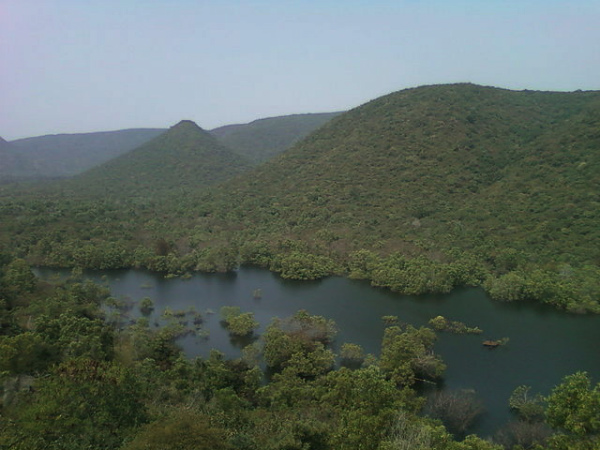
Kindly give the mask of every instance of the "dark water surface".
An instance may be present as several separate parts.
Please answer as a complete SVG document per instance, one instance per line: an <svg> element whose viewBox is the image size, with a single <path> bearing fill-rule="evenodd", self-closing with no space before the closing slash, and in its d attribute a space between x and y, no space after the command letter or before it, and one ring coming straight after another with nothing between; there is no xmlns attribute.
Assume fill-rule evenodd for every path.
<svg viewBox="0 0 600 450"><path fill-rule="evenodd" d="M456 290L450 294L409 297L374 288L365 282L335 277L316 282L299 282L283 280L264 269L244 268L232 274L198 274L189 279L165 279L159 275L137 270L97 272L86 272L85 276L109 286L114 297L138 301L145 296L154 300L155 310L150 319L152 324L167 306L173 310L187 310L193 307L204 315L204 327L209 333L208 340L189 335L179 341L188 356L206 356L213 347L231 357L240 357L241 350L220 325L219 309L223 306L239 306L243 312L252 311L262 327L256 333L262 333L273 317L286 317L301 309L333 319L339 328L333 351L346 342L359 344L368 352L378 356L384 328L381 316L394 314L403 322L417 326L426 325L429 319L438 315L479 327L485 332L481 335L457 335L441 333L435 348L448 366L444 378L444 389L474 389L485 404L485 413L473 431L488 436L512 418L507 405L511 392L518 386L524 384L532 386L534 391L546 394L567 375L580 370L588 371L596 382L600 380L600 317L571 315L540 305L492 302L481 289L473 288ZM491 350L482 347L483 339L498 339L505 337L511 339L506 346ZM60 272L41 268L38 272L44 279ZM262 293L261 299L255 299L252 294L258 288ZM134 307L130 314L139 315L138 307ZM216 314L205 314L210 309Z"/></svg>

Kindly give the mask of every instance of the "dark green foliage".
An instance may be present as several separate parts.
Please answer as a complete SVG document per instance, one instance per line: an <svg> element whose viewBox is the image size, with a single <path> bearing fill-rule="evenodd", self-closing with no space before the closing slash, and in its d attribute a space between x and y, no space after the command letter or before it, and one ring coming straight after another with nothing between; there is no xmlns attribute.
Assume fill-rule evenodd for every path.
<svg viewBox="0 0 600 450"><path fill-rule="evenodd" d="M445 365L440 358L433 353L433 347L436 337L434 332L430 328L422 327L418 329L408 325L404 327L390 326L385 329L382 345L380 367L387 376L399 386L412 386L418 381L435 379L441 377L445 369Z"/></svg>
<svg viewBox="0 0 600 450"><path fill-rule="evenodd" d="M147 297L145 297L140 300L139 305L140 311L146 316L150 314L154 309L154 303L151 298Z"/></svg>
<svg viewBox="0 0 600 450"><path fill-rule="evenodd" d="M328 257L293 251L293 252L276 257L272 263L270 269L279 273L281 277L286 279L307 280L312 280L319 279L332 274L335 266L333 261Z"/></svg>
<svg viewBox="0 0 600 450"><path fill-rule="evenodd" d="M341 365L350 368L360 368L365 360L365 355L363 350L360 345L348 343L344 343L341 347L340 351Z"/></svg>
<svg viewBox="0 0 600 450"><path fill-rule="evenodd" d="M549 425L556 429L564 431L567 435L564 439L559 437L559 441L571 440L575 443L584 443L589 446L581 448L594 448L600 441L600 385L593 386L590 378L586 372L579 372L564 378L561 384L555 388L547 399L547 418Z"/></svg>
<svg viewBox="0 0 600 450"><path fill-rule="evenodd" d="M18 296L32 292L37 284L36 278L32 272L27 262L22 259L14 259L3 267L2 268L0 279L0 288L1 296L10 302L15 300Z"/></svg>
<svg viewBox="0 0 600 450"><path fill-rule="evenodd" d="M268 366L275 371L285 370L289 373L311 378L327 372L333 368L334 358L334 353L325 346L330 343L337 331L334 322L319 316L313 316L302 310L287 319L274 319L267 329L263 337L265 345L264 350L264 357Z"/></svg>
<svg viewBox="0 0 600 450"><path fill-rule="evenodd" d="M510 422L504 427L497 432L494 436L494 442L501 444L506 449L522 449L541 449L546 448L547 442L552 433L551 429L544 422L530 422L522 420L519 420Z"/></svg>
<svg viewBox="0 0 600 450"><path fill-rule="evenodd" d="M122 450L224 450L232 448L227 444L225 431L210 425L208 417L188 410L176 413L169 417L161 419L145 426L131 443L124 446Z"/></svg>
<svg viewBox="0 0 600 450"><path fill-rule="evenodd" d="M231 335L238 336L248 336L252 334L255 329L259 327L259 323L254 318L254 313L249 312L247 313L242 313L239 307L225 306L221 308L221 315L226 327Z"/></svg>
<svg viewBox="0 0 600 450"><path fill-rule="evenodd" d="M56 352L52 346L45 342L44 337L38 333L30 332L26 332L10 336L0 336L0 373L7 375L15 375L37 373L47 368L50 364L56 360L54 356Z"/></svg>
<svg viewBox="0 0 600 450"><path fill-rule="evenodd" d="M463 323L458 321L453 321L446 318L442 316L437 316L434 318L430 319L428 323L434 330L439 331L447 331L452 333L461 334L480 334L484 331L477 327L469 327Z"/></svg>
<svg viewBox="0 0 600 450"><path fill-rule="evenodd" d="M484 284L491 297L496 300L511 301L535 300L556 305L574 312L600 312L597 297L597 290L600 285L600 268L590 265L574 268L569 265L563 265L556 271L536 269L529 272L519 271L512 271L498 277L490 276Z"/></svg>
<svg viewBox="0 0 600 450"><path fill-rule="evenodd" d="M28 266L21 260L15 260L6 266L13 269L12 275L4 278L7 288L11 295L13 307L9 312L12 319L10 323L14 328L4 336L0 336L0 370L12 375L31 374L41 373L53 365L72 358L87 357L99 360L108 360L112 358L114 330L101 320L100 303L108 295L104 289L90 282L81 283L76 280L69 280L46 292L36 287L37 283L30 278L31 272ZM24 324L25 329L15 326L16 323Z"/></svg>
<svg viewBox="0 0 600 450"><path fill-rule="evenodd" d="M456 436L462 437L471 426L483 412L483 406L481 402L477 397L475 391L462 390L458 391L441 391L436 393L429 397L425 410L428 416L441 420L449 431Z"/></svg>
<svg viewBox="0 0 600 450"><path fill-rule="evenodd" d="M110 363L103 363L88 359L78 359L65 362L50 373L48 377L39 379L35 385L35 391L25 396L10 417L9 428L3 438L8 446L15 449L107 449L118 448L127 433L146 420L146 410L140 398L140 387L132 373L125 369Z"/></svg>

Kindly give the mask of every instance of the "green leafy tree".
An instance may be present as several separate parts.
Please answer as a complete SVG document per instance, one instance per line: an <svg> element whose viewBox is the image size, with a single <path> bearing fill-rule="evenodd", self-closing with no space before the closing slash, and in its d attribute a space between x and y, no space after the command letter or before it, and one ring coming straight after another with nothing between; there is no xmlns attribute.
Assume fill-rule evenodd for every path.
<svg viewBox="0 0 600 450"><path fill-rule="evenodd" d="M274 261L270 268L279 273L281 277L286 279L307 280L313 280L320 279L333 274L335 270L335 263L329 257L294 251L290 253L282 255Z"/></svg>
<svg viewBox="0 0 600 450"><path fill-rule="evenodd" d="M225 430L211 424L208 416L203 415L190 410L183 410L169 417L158 420L143 427L132 441L123 447L122 450L225 450L233 448L228 445Z"/></svg>
<svg viewBox="0 0 600 450"><path fill-rule="evenodd" d="M527 422L534 422L543 420L544 414L544 399L540 394L534 395L530 393L531 387L523 385L517 387L510 396L509 401L509 407L518 414L521 419Z"/></svg>
<svg viewBox="0 0 600 450"><path fill-rule="evenodd" d="M585 372L578 372L564 378L562 383L554 388L547 400L547 421L550 426L565 433L565 435L557 437L554 441L556 447L561 449L565 445L571 445L575 448L595 449L600 443L600 385L593 386L589 375Z"/></svg>
<svg viewBox="0 0 600 450"><path fill-rule="evenodd" d="M365 354L363 349L360 345L349 343L344 343L341 347L340 352L341 364L347 367L354 368L359 368L364 362L365 358Z"/></svg>
<svg viewBox="0 0 600 450"><path fill-rule="evenodd" d="M407 327L392 326L385 329L380 360L380 366L390 379L403 386L412 386L417 380L428 379L434 379L440 377L445 369L445 365L439 357L434 354L433 347L436 337L432 329L424 327L417 329L407 324Z"/></svg>
<svg viewBox="0 0 600 450"><path fill-rule="evenodd" d="M259 323L254 318L254 313L250 312L246 312L248 313L243 313L231 319L228 323L227 327L230 333L237 336L246 336L251 334L259 327Z"/></svg>
<svg viewBox="0 0 600 450"><path fill-rule="evenodd" d="M150 314L154 309L154 303L151 298L147 297L145 297L140 300L139 307L142 314L147 315L145 316L150 315Z"/></svg>
<svg viewBox="0 0 600 450"><path fill-rule="evenodd" d="M278 319L273 320L263 335L264 345L264 357L268 366L276 371L285 369L303 376L313 377L326 372L333 367L334 355L326 346L332 339L336 332L335 323L320 316L312 316L304 310L300 310L291 317L282 320Z"/></svg>
<svg viewBox="0 0 600 450"><path fill-rule="evenodd" d="M0 336L0 372L5 372L12 375L25 374L33 374L44 370L55 361L55 351L53 347L45 342L43 337L39 334L32 332L26 332L12 336Z"/></svg>
<svg viewBox="0 0 600 450"><path fill-rule="evenodd" d="M35 275L33 274L29 265L24 259L15 259L3 267L0 278L0 293L3 293L6 299L13 300L17 298L20 294L24 294L31 293L34 289L37 283Z"/></svg>
<svg viewBox="0 0 600 450"><path fill-rule="evenodd" d="M101 320L64 313L57 318L53 318L43 315L36 320L36 331L48 345L54 347L60 358L65 359L84 357L102 360L111 358L113 354L113 347L114 331Z"/></svg>
<svg viewBox="0 0 600 450"><path fill-rule="evenodd" d="M224 323L228 331L235 336L248 336L260 325L254 318L254 313L250 312L242 313L239 307L233 306L223 306L220 312Z"/></svg>
<svg viewBox="0 0 600 450"><path fill-rule="evenodd" d="M92 359L74 359L66 362L57 367L49 376L38 380L33 391L20 401L15 411L11 411L10 417L17 425L9 429L4 441L11 441L13 449L60 449L77 450L118 448L125 437L131 433L133 429L147 420L146 409L141 401L141 389L133 373L113 363L100 362Z"/></svg>

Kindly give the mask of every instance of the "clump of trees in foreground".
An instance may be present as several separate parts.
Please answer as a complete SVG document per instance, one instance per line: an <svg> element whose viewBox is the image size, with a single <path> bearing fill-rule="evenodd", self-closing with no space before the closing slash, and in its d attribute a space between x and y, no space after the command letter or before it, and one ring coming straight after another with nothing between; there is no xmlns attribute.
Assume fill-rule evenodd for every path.
<svg viewBox="0 0 600 450"><path fill-rule="evenodd" d="M338 329L332 321L302 310L288 318L274 319L260 338L244 349L242 358L230 360L215 350L207 358L185 359L175 342L176 334L150 328L146 317L129 326L116 328L106 323L100 305L109 298L106 289L75 276L52 285L36 280L25 261L0 255L0 375L2 383L2 402L0 412L0 448L20 450L141 449L287 449L348 449L397 450L402 449L489 450L533 448L540 449L596 449L600 443L600 385L594 385L586 373L577 373L565 378L547 398L532 394L526 386L518 388L508 400L517 420L490 441L467 433L481 408L473 392L459 392L436 395L427 401L417 393L416 386L443 378L444 362L432 351L436 333L428 327L417 328L390 320L384 334L380 356L365 355L358 344L343 344L340 356L348 362L337 369L331 344ZM251 316L231 308L221 311L232 333L252 332L256 328Z"/></svg>

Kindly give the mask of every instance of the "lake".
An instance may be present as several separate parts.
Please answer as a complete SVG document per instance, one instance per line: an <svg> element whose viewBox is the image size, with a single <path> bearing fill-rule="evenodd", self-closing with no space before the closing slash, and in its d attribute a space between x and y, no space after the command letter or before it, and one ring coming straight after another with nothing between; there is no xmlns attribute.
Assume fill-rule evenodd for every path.
<svg viewBox="0 0 600 450"><path fill-rule="evenodd" d="M384 328L381 316L395 315L403 322L417 326L426 325L429 320L438 315L481 328L484 332L480 335L457 335L441 332L435 348L448 366L444 376L443 389L474 389L485 404L485 413L472 431L484 436L489 435L512 418L507 400L516 387L523 384L532 386L534 391L546 395L564 376L581 370L589 372L596 382L600 377L600 359L597 345L600 340L600 316L581 316L562 313L544 305L493 302L478 288L459 289L444 295L404 296L370 286L367 282L335 277L313 282L287 281L264 269L242 267L238 272L227 274L196 274L189 279L165 279L160 275L138 270L85 272L86 277L109 286L114 297L136 302L147 296L154 301L155 310L150 317L151 324L159 323L161 314L167 307L173 310L188 310L193 307L204 316L204 327L208 332L208 338L188 336L178 341L189 357L208 355L212 347L233 358L240 356L241 350L220 324L219 310L223 306L239 306L243 312L253 311L261 326L257 333L262 333L273 317L286 317L301 309L335 320L339 330L334 345L334 351L347 342L360 344L366 352L378 355ZM510 339L507 345L491 350L481 346L484 339L498 339L505 337ZM37 274L43 278L69 273L48 269L38 269ZM253 298L256 289L261 289L261 298ZM130 314L139 315L139 309L135 306ZM215 314L205 314L210 309Z"/></svg>

